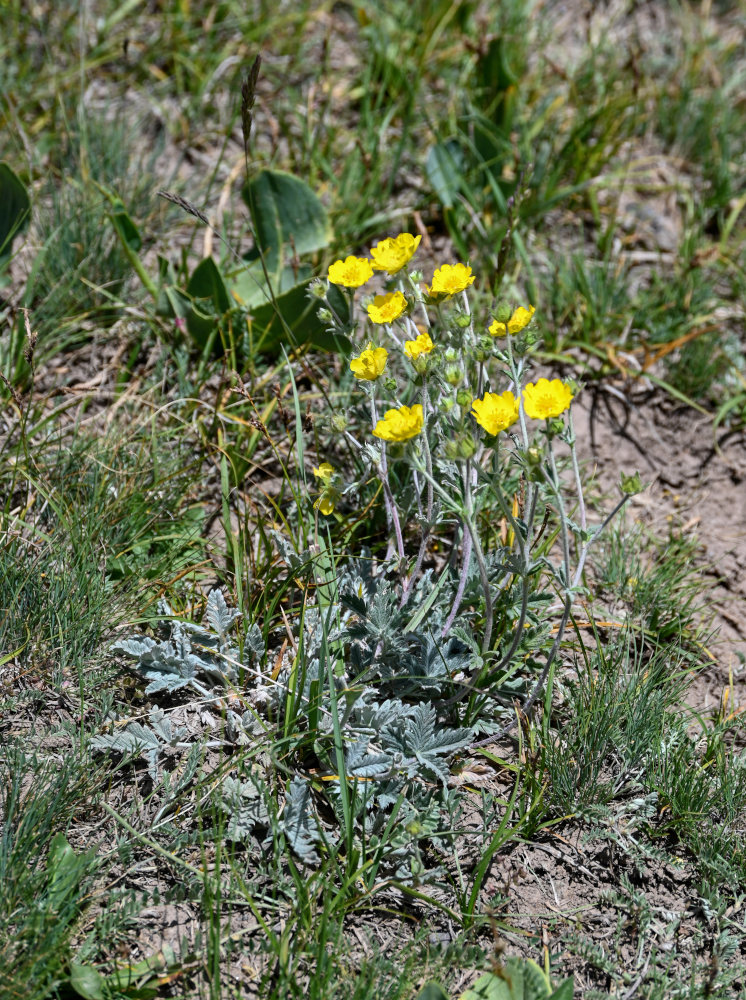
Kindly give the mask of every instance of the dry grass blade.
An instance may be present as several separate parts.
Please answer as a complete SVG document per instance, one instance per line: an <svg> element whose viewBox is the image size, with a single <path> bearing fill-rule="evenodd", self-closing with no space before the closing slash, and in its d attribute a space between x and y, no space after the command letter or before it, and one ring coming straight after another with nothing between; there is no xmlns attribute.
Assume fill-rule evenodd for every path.
<svg viewBox="0 0 746 1000"><path fill-rule="evenodd" d="M257 54L241 88L242 101L241 108L241 115L245 157L248 165L250 137L253 118L252 111L255 101L256 86L261 65L261 56Z"/></svg>

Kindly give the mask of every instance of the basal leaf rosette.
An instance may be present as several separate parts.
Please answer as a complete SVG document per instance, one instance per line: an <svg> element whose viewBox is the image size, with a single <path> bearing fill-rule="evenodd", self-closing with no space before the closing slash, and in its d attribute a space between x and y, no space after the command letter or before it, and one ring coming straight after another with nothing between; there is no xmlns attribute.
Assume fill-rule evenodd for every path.
<svg viewBox="0 0 746 1000"><path fill-rule="evenodd" d="M507 334L514 335L522 331L530 322L535 312L535 306L530 306L526 308L522 306L515 309L505 323L496 318L487 330L494 337L501 337Z"/></svg>
<svg viewBox="0 0 746 1000"><path fill-rule="evenodd" d="M382 347L374 348L371 341L358 357L351 360L350 367L356 379L363 381L374 381L381 376L386 366L388 355L387 350Z"/></svg>
<svg viewBox="0 0 746 1000"><path fill-rule="evenodd" d="M500 394L486 392L482 399L474 399L472 405L472 413L479 425L491 435L495 435L506 430L519 419L519 402L511 391L507 391Z"/></svg>
<svg viewBox="0 0 746 1000"><path fill-rule="evenodd" d="M342 260L337 260L328 267L328 279L330 283L353 289L360 287L368 281L373 275L373 269L370 262L367 258L356 257L351 255Z"/></svg>
<svg viewBox="0 0 746 1000"><path fill-rule="evenodd" d="M379 419L373 431L374 436L389 442L404 442L420 434L423 428L424 422L423 407L419 403L410 407L405 405L387 410L383 418Z"/></svg>
<svg viewBox="0 0 746 1000"><path fill-rule="evenodd" d="M471 267L458 263L453 265L445 264L435 270L430 288L428 293L431 299L437 302L447 299L463 291L473 283L475 279Z"/></svg>
<svg viewBox="0 0 746 1000"><path fill-rule="evenodd" d="M368 307L367 311L371 322L378 324L390 324L403 315L407 308L407 301L402 292L397 291L375 296L372 303Z"/></svg>
<svg viewBox="0 0 746 1000"><path fill-rule="evenodd" d="M569 408L573 397L571 387L559 379L548 380L541 377L536 383L529 383L525 386L522 396L524 410L527 416L533 419L551 419L559 416Z"/></svg>
<svg viewBox="0 0 746 1000"><path fill-rule="evenodd" d="M416 251L422 236L415 237L407 232L392 238L388 238L381 241L375 246L371 248L371 256L373 260L373 269L379 271L386 271L390 276L398 273L409 261Z"/></svg>

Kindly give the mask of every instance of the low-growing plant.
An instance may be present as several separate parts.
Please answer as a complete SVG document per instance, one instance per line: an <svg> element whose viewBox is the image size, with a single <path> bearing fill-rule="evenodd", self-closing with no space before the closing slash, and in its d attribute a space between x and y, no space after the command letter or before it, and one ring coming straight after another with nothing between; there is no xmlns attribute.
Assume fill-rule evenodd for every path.
<svg viewBox="0 0 746 1000"><path fill-rule="evenodd" d="M334 865L350 898L365 898L387 886L418 899L426 885L449 879L449 845L465 828L464 793L449 781L455 756L509 734L539 701L550 707L553 672L592 541L640 483L626 480L616 509L599 525L588 523L570 407L578 385L543 378L527 383L534 344L533 309L500 303L486 323L474 319L467 292L474 279L470 268L460 263L442 265L425 288L420 273L409 268L420 239L404 234L374 245L370 259L351 256L335 262L310 291L331 334L361 344L348 363L356 389L348 407L329 414L338 442L354 449L358 464L353 482L326 459L314 467L314 526L294 545L282 531L273 532L279 552L304 592L302 614L292 624L296 647L269 669L258 623L247 626L216 591L207 600L207 629L172 619L169 639L123 639L111 649L135 657L153 696L189 686L224 707L226 730L246 745L260 732L277 731L270 755L277 772L287 775L277 808L257 767L223 781L217 802L231 839L257 845L266 834L283 837L304 866ZM385 553L336 551L333 527L343 525L347 504L372 490L383 497ZM513 823L514 793L497 828L473 832L488 858L458 890L464 919L471 921L490 859L515 833L531 808ZM95 741L96 748L145 753L154 772L161 746L175 738L159 716L148 728L140 724ZM378 270L386 276L386 291L365 299L366 319L356 319L355 293ZM341 317L327 294L331 285L345 289L347 311ZM213 690L216 681L239 695L232 706ZM226 633L238 618L244 633L234 649ZM298 435L299 467L306 458ZM575 495L568 499L567 474ZM362 323L371 325L359 342Z"/></svg>

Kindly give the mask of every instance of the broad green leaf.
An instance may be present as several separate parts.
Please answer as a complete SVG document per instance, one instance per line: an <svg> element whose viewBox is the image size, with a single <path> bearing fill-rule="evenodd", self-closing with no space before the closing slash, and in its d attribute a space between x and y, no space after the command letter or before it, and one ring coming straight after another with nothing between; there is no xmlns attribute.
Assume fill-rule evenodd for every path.
<svg viewBox="0 0 746 1000"><path fill-rule="evenodd" d="M70 986L85 1000L104 1000L104 991L105 979L97 970L90 966L72 962L70 968Z"/></svg>
<svg viewBox="0 0 746 1000"><path fill-rule="evenodd" d="M276 297L275 303L269 303L254 310L250 320L250 333L253 352L275 352L282 343L290 348L309 343L318 348L334 352L349 353L351 346L348 338L327 332L325 325L318 319L318 302L307 297L307 283L299 285ZM346 300L335 290L328 296L342 320L346 323L347 313ZM288 335L285 325L291 330Z"/></svg>
<svg viewBox="0 0 746 1000"><path fill-rule="evenodd" d="M76 890L86 864L86 858L76 854L62 833L57 833L51 841L47 864L47 869L49 876L49 900L52 907L59 909Z"/></svg>
<svg viewBox="0 0 746 1000"><path fill-rule="evenodd" d="M26 188L17 176L6 163L0 162L0 262L11 255L13 239L29 224L31 204Z"/></svg>
<svg viewBox="0 0 746 1000"><path fill-rule="evenodd" d="M212 257L205 257L197 266L192 273L186 287L187 294L197 299L210 299L220 313L226 312L231 307L231 300L224 280Z"/></svg>
<svg viewBox="0 0 746 1000"><path fill-rule="evenodd" d="M328 245L331 233L328 217L324 207L314 192L303 180L283 171L262 169L244 185L242 194L251 214L256 243L272 262L276 262L314 252Z"/></svg>
<svg viewBox="0 0 746 1000"><path fill-rule="evenodd" d="M425 985L416 998L416 1000L448 1000L448 996L440 986L440 985L434 982L432 982Z"/></svg>
<svg viewBox="0 0 746 1000"><path fill-rule="evenodd" d="M573 1000L573 978L566 979L553 993L551 982L542 969L531 959L510 958L498 973L487 973L480 977L471 989L462 994L460 1000Z"/></svg>

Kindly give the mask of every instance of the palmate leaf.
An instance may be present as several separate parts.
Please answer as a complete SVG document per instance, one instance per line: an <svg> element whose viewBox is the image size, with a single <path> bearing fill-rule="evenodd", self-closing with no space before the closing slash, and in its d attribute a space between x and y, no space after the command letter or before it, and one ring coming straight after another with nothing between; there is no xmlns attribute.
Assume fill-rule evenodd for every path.
<svg viewBox="0 0 746 1000"><path fill-rule="evenodd" d="M136 660L136 669L149 682L146 691L147 695L163 691L173 692L189 685L195 680L198 668L201 664L200 658L192 654L190 650L188 637L182 636L176 646L169 641L158 642L146 637L142 639L127 639L115 642L110 648L111 652L124 654Z"/></svg>
<svg viewBox="0 0 746 1000"><path fill-rule="evenodd" d="M155 783L159 778L157 764L159 758L166 746L173 745L181 739L185 732L182 728L174 730L169 719L162 710L154 708L149 715L150 727L135 721L127 723L123 731L99 736L92 739L90 745L92 749L107 750L127 755L139 754L147 761L149 774Z"/></svg>
<svg viewBox="0 0 746 1000"><path fill-rule="evenodd" d="M359 778L382 778L390 772L393 760L390 755L383 753L372 754L368 752L368 740L359 740L348 747L345 759L346 772L349 776Z"/></svg>
<svg viewBox="0 0 746 1000"><path fill-rule="evenodd" d="M445 783L449 773L447 758L468 746L473 738L473 729L452 729L444 727L436 730L436 713L432 705L421 703L415 707L411 718L386 728L381 737L384 748L396 751L403 755L405 765L412 776L421 771L428 777L435 777Z"/></svg>
<svg viewBox="0 0 746 1000"><path fill-rule="evenodd" d="M311 810L312 806L310 784L296 776L291 781L287 790L285 805L280 822L280 826L284 832L293 851L304 864L317 863L320 859L314 845L321 839L318 824Z"/></svg>
<svg viewBox="0 0 746 1000"><path fill-rule="evenodd" d="M227 633L241 614L239 610L229 608L222 593L219 589L214 589L209 593L205 615L205 620L220 637L221 644L225 643Z"/></svg>
<svg viewBox="0 0 746 1000"><path fill-rule="evenodd" d="M242 781L229 777L222 782L219 790L220 806L229 817L225 835L228 840L236 842L247 840L256 828L266 829L270 822L270 816L260 788L252 779Z"/></svg>

